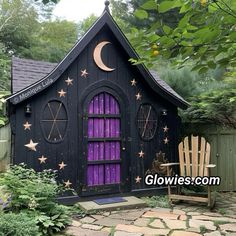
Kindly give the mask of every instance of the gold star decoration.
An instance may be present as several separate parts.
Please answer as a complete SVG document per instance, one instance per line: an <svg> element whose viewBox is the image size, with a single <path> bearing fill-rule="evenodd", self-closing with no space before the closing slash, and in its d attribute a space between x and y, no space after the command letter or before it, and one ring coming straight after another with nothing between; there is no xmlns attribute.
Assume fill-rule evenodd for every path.
<svg viewBox="0 0 236 236"><path fill-rule="evenodd" d="M66 93L62 88L61 91L58 92L59 96L61 97L65 97Z"/></svg>
<svg viewBox="0 0 236 236"><path fill-rule="evenodd" d="M168 132L169 129L166 125L164 128L163 126L163 131L166 132Z"/></svg>
<svg viewBox="0 0 236 236"><path fill-rule="evenodd" d="M134 78L132 81L131 79L131 86L136 86L137 82Z"/></svg>
<svg viewBox="0 0 236 236"><path fill-rule="evenodd" d="M164 144L168 144L169 143L169 139L166 137L164 140Z"/></svg>
<svg viewBox="0 0 236 236"><path fill-rule="evenodd" d="M82 70L81 71L81 77L87 78L88 73L86 69Z"/></svg>
<svg viewBox="0 0 236 236"><path fill-rule="evenodd" d="M24 145L24 146L29 148L30 150L35 151L36 151L36 147L38 144L39 143L34 143L32 139L31 138L29 143Z"/></svg>
<svg viewBox="0 0 236 236"><path fill-rule="evenodd" d="M139 93L134 96L136 96L136 100L141 100L142 95Z"/></svg>
<svg viewBox="0 0 236 236"><path fill-rule="evenodd" d="M142 178L139 176L138 175L135 179L136 184L137 183L141 183L140 182Z"/></svg>
<svg viewBox="0 0 236 236"><path fill-rule="evenodd" d="M63 168L67 166L67 164L66 164L62 161L59 165L58 163L60 171L61 169L65 169Z"/></svg>
<svg viewBox="0 0 236 236"><path fill-rule="evenodd" d="M71 85L73 85L72 81L73 83L73 79L70 79L68 76L67 80L64 81L66 82L68 86Z"/></svg>
<svg viewBox="0 0 236 236"><path fill-rule="evenodd" d="M40 158L37 159L40 161L40 164L45 163L46 163L47 158L42 155Z"/></svg>
<svg viewBox="0 0 236 236"><path fill-rule="evenodd" d="M72 183L68 180L65 182L64 183L65 187L67 188L71 187L69 186L72 185Z"/></svg>
<svg viewBox="0 0 236 236"><path fill-rule="evenodd" d="M30 130L32 125L33 124L28 123L28 120L24 125L23 123L24 129L25 130Z"/></svg>
<svg viewBox="0 0 236 236"><path fill-rule="evenodd" d="M140 158L143 158L145 153L141 150L138 154Z"/></svg>

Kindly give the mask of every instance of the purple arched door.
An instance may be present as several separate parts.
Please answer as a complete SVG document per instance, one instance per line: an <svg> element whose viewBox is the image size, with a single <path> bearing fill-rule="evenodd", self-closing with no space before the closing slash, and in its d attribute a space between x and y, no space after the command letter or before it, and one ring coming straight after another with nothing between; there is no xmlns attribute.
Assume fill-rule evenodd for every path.
<svg viewBox="0 0 236 236"><path fill-rule="evenodd" d="M93 97L89 104L88 111L88 123L87 134L88 138L87 147L87 175L86 177L87 187L95 188L97 189L102 186L104 188L112 185L114 187L116 186L117 191L119 191L119 188L117 189L117 185L121 184L121 123L120 106L118 102L115 97L108 93L102 92Z"/></svg>

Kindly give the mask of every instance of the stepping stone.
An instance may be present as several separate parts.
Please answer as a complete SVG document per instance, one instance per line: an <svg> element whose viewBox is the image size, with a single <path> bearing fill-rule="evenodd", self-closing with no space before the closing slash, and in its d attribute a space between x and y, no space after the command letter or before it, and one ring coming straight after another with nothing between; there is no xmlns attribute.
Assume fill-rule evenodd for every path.
<svg viewBox="0 0 236 236"><path fill-rule="evenodd" d="M138 219L134 221L134 225L142 227L144 227L148 225L150 221L150 219L146 218L138 218Z"/></svg>
<svg viewBox="0 0 236 236"><path fill-rule="evenodd" d="M83 224L81 227L81 228L93 230L98 231L102 229L103 227L104 226L100 226L91 224Z"/></svg>
<svg viewBox="0 0 236 236"><path fill-rule="evenodd" d="M186 223L185 221L177 220L164 219L165 222L168 228L173 229L186 229L187 227L186 228Z"/></svg>
<svg viewBox="0 0 236 236"><path fill-rule="evenodd" d="M100 215L96 214L95 215L91 215L91 217L97 220L102 219L100 218L104 218L104 215Z"/></svg>
<svg viewBox="0 0 236 236"><path fill-rule="evenodd" d="M149 224L149 226L156 228L166 228L162 221L159 219L155 219L154 221Z"/></svg>
<svg viewBox="0 0 236 236"><path fill-rule="evenodd" d="M76 220L72 220L71 226L78 227L80 227L82 223Z"/></svg>
<svg viewBox="0 0 236 236"><path fill-rule="evenodd" d="M116 231L114 234L114 236L141 236L144 234L140 233L133 233L121 231Z"/></svg>
<svg viewBox="0 0 236 236"><path fill-rule="evenodd" d="M120 209L118 210L125 209L142 208L147 206L147 204L145 201L133 196L129 196L127 197L122 197L127 201L123 202L115 203L100 205L94 202L95 201L90 201L80 202L78 203L81 209L89 213L89 212L98 211L110 211L118 209Z"/></svg>
<svg viewBox="0 0 236 236"><path fill-rule="evenodd" d="M147 218L155 218L166 219L164 218L173 219L178 219L179 215L178 215L171 213L164 213L156 211L155 212L150 211L146 212L146 213L142 215L142 217Z"/></svg>
<svg viewBox="0 0 236 236"><path fill-rule="evenodd" d="M130 221L128 221L120 219L113 219L109 217L104 217L106 218L103 218L94 222L94 224L99 225L110 227L115 226L119 224L124 224L122 225L133 223Z"/></svg>
<svg viewBox="0 0 236 236"><path fill-rule="evenodd" d="M170 235L171 236L181 236L179 235L184 236L200 236L202 235L194 232L180 231L175 231L177 230L173 231Z"/></svg>
<svg viewBox="0 0 236 236"><path fill-rule="evenodd" d="M172 212L173 214L184 215L186 214L186 212L182 210L176 209L175 208Z"/></svg>
<svg viewBox="0 0 236 236"><path fill-rule="evenodd" d="M195 228L199 228L199 230L201 226L203 226L207 229L212 230L216 230L216 226L213 225L215 224L211 221L206 221L200 220L190 219L189 222L189 226Z"/></svg>
<svg viewBox="0 0 236 236"><path fill-rule="evenodd" d="M147 235L169 235L167 234L171 231L168 229L155 229L147 227L140 227L132 225L124 225L120 224L118 225L117 225L115 229L119 231L123 231L133 233L139 233Z"/></svg>
<svg viewBox="0 0 236 236"><path fill-rule="evenodd" d="M236 232L236 224L223 224L219 226L222 231L225 231Z"/></svg>
<svg viewBox="0 0 236 236"><path fill-rule="evenodd" d="M205 212L207 213L203 213L203 215L217 217L222 217L222 214L214 212Z"/></svg>
<svg viewBox="0 0 236 236"><path fill-rule="evenodd" d="M152 208L151 211L159 212L164 213L171 213L171 209L167 208L162 208L158 207L156 208Z"/></svg>
<svg viewBox="0 0 236 236"><path fill-rule="evenodd" d="M187 216L185 215L180 215L179 220L186 221L187 220Z"/></svg>
<svg viewBox="0 0 236 236"><path fill-rule="evenodd" d="M94 218L90 217L86 217L88 216L85 217L81 219L80 220L81 223L92 223L96 220Z"/></svg>
<svg viewBox="0 0 236 236"><path fill-rule="evenodd" d="M218 231L213 231L215 232L205 233L204 236L221 236L221 233Z"/></svg>
<svg viewBox="0 0 236 236"><path fill-rule="evenodd" d="M122 212L114 214L112 214L111 213L110 218L117 219L121 219L133 221L140 217L145 211L141 210L134 210L136 211L128 212Z"/></svg>
<svg viewBox="0 0 236 236"><path fill-rule="evenodd" d="M222 221L226 222L235 223L236 221L236 219L231 218L227 217L222 217L224 216L220 217L214 217L208 216L201 215L197 216L192 216L192 219L201 220L205 220L210 221L208 220L213 221Z"/></svg>
<svg viewBox="0 0 236 236"><path fill-rule="evenodd" d="M187 212L187 215L196 216L201 215L201 213L197 212Z"/></svg>
<svg viewBox="0 0 236 236"><path fill-rule="evenodd" d="M96 232L91 230L79 228L77 227L70 226L70 228L69 226L65 232L66 234L74 236L95 236L93 235L100 236L109 236L109 232L100 231L96 231Z"/></svg>

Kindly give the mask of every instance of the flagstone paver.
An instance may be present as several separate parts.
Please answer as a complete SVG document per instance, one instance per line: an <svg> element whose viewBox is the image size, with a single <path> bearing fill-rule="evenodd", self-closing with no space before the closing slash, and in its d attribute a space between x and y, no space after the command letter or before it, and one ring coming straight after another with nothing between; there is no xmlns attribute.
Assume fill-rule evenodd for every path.
<svg viewBox="0 0 236 236"><path fill-rule="evenodd" d="M218 231L213 231L215 232L205 233L204 236L221 236L221 233Z"/></svg>
<svg viewBox="0 0 236 236"><path fill-rule="evenodd" d="M151 219L145 218L138 218L138 219L134 221L134 225L139 226L147 226L149 224L150 220Z"/></svg>
<svg viewBox="0 0 236 236"><path fill-rule="evenodd" d="M85 217L79 220L81 221L79 222L84 223L92 223L96 220L94 218L90 217Z"/></svg>
<svg viewBox="0 0 236 236"><path fill-rule="evenodd" d="M78 216L73 217L72 223L65 231L66 235L81 236L132 236L148 236L155 235L178 236L236 236L236 193L222 193L217 195L217 200L215 209L213 211L209 211L205 204L193 203L184 203L174 205L172 208L159 208L161 207L151 208L147 207L139 209L125 210L120 210L95 213L81 218Z"/></svg>
<svg viewBox="0 0 236 236"><path fill-rule="evenodd" d="M156 212L150 211L149 211L145 213L144 214L142 217L147 218L159 218L164 219L162 218L174 219L178 219L179 215L178 215L171 213L166 213L155 211Z"/></svg>
<svg viewBox="0 0 236 236"><path fill-rule="evenodd" d="M185 229L187 228L186 223L185 221L177 220L164 219L165 222L168 228L173 229Z"/></svg>
<svg viewBox="0 0 236 236"><path fill-rule="evenodd" d="M172 232L171 236L198 236L202 234L192 232L182 231L176 231L176 230Z"/></svg>
<svg viewBox="0 0 236 236"><path fill-rule="evenodd" d="M195 228L201 228L201 226L205 227L207 229L212 230L216 230L216 226L214 226L214 222L210 221L206 221L200 220L190 219L189 222L189 226Z"/></svg>
<svg viewBox="0 0 236 236"><path fill-rule="evenodd" d="M149 226L156 228L165 228L165 226L161 220L159 219L155 219L154 221L149 224Z"/></svg>
<svg viewBox="0 0 236 236"><path fill-rule="evenodd" d="M91 224L83 224L81 227L81 228L93 230L98 231L102 229L103 227L104 226L100 226Z"/></svg>
<svg viewBox="0 0 236 236"><path fill-rule="evenodd" d="M132 225L117 225L116 228L116 230L121 231L129 232L134 233L141 233L147 235L169 235L167 234L171 231L168 229L155 229L147 227L140 227Z"/></svg>
<svg viewBox="0 0 236 236"><path fill-rule="evenodd" d="M144 234L140 233L133 233L121 231L116 231L114 234L114 236L141 236Z"/></svg>
<svg viewBox="0 0 236 236"><path fill-rule="evenodd" d="M219 226L221 230L226 231L236 232L236 224L223 224Z"/></svg>
<svg viewBox="0 0 236 236"><path fill-rule="evenodd" d="M115 219L108 217L100 219L93 223L97 225L108 226L108 227L111 226L115 226L119 224L129 224L132 222L121 219Z"/></svg>

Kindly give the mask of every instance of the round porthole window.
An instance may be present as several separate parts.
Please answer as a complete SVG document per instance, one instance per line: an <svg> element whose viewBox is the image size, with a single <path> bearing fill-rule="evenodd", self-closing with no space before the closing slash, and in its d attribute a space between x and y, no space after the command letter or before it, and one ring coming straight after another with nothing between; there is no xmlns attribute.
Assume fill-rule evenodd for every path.
<svg viewBox="0 0 236 236"><path fill-rule="evenodd" d="M141 104L138 111L137 116L137 121L138 131L141 138L146 141L152 140L156 132L158 123L158 119L157 114L154 108L151 104Z"/></svg>
<svg viewBox="0 0 236 236"><path fill-rule="evenodd" d="M42 116L41 123L45 138L49 141L52 142L58 142L62 141L66 133L68 118L66 109L63 103L59 101L55 100L53 100L48 102L45 106L43 110Z"/></svg>

